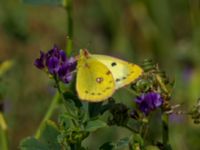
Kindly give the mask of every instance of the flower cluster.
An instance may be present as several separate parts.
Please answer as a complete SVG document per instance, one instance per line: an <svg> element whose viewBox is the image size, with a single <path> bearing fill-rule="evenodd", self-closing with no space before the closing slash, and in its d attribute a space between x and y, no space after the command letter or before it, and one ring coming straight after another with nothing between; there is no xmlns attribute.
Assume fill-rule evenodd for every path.
<svg viewBox="0 0 200 150"><path fill-rule="evenodd" d="M69 83L70 80L72 80L72 73L76 68L76 64L77 64L76 60L72 57L68 59L64 51L55 46L53 48L46 53L45 53L41 51L40 54L40 58L37 58L34 63L36 67L40 69L44 69L46 68L50 74L54 76L59 77L59 79L65 83Z"/></svg>
<svg viewBox="0 0 200 150"><path fill-rule="evenodd" d="M148 115L150 112L151 111L159 107L163 104L163 100L160 94L159 93L151 92L147 92L149 93L144 93L140 96L135 99L135 101L138 105L140 110L146 115Z"/></svg>

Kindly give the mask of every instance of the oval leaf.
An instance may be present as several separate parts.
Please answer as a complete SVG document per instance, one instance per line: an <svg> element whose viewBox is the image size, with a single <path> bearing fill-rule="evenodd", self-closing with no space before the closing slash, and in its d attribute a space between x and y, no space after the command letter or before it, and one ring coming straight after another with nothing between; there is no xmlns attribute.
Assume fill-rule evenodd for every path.
<svg viewBox="0 0 200 150"><path fill-rule="evenodd" d="M91 122L91 120L87 122L85 128L86 131L91 132L92 132L100 128L106 127L107 125L107 123L101 120L92 120Z"/></svg>

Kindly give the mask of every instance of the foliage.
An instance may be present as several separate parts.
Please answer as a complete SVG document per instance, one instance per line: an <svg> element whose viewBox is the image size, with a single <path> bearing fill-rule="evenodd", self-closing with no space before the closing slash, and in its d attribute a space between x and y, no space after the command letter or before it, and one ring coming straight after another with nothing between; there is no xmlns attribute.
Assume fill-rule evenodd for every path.
<svg viewBox="0 0 200 150"><path fill-rule="evenodd" d="M67 58L63 51L54 47L54 48L49 51L45 55L42 51L40 58L36 58L35 64L38 69L45 69L45 63L47 68L47 73L51 75L55 82L55 86L58 90L61 100L62 98L61 104L65 106L65 109L59 115L58 127L53 123L47 120L50 118L45 118L37 132L35 138L28 138L22 141L20 145L22 150L37 149L67 149L76 150L83 149L89 149L83 145L83 141L92 133L101 128L116 126L127 129L131 132L131 136L123 138L116 142L107 142L98 148L102 150L111 149L118 149L126 147L130 149L158 149L171 150L171 146L169 143L168 115L175 112L170 102L172 97L173 82L171 82L164 72L161 72L157 64L154 63L150 60L145 60L143 64L144 72L142 76L132 85L130 90L137 96L135 99L136 107L131 107L128 105L121 103L116 103L115 99L109 99L103 105L103 102L96 103L84 102L81 101L76 94L74 81L69 82L74 78L70 78L66 83L62 78L58 78L60 69L65 62L61 59L65 60L67 65L66 69L71 68L71 64L68 60L72 59ZM151 129L150 122L155 119L151 117L151 113L158 109L161 111L157 111L162 129L161 135L156 138L150 140L146 138ZM107 116L107 123L101 119L105 112L109 112L109 116ZM52 65L48 65L48 60L57 59L57 61L53 61ZM73 67L68 73L71 75L76 67ZM49 109L51 114L54 109ZM57 104L53 101L51 101L53 105ZM195 109L192 115L194 119ZM54 99L58 102L59 97ZM64 86L69 83L68 87ZM62 62L59 63L60 58ZM130 125L131 121L133 125Z"/></svg>
<svg viewBox="0 0 200 150"><path fill-rule="evenodd" d="M1 57L0 64L4 69L0 70L0 140L0 149L17 149L20 140L26 136L33 134L33 130L39 125L34 137L30 137L22 141L20 147L31 149L36 145L36 149L46 149L50 147L45 140L51 140L46 137L41 138L45 124L49 124L49 120L54 120L48 129L54 134L58 131L50 145L56 144L60 146L75 149L81 148L86 149L144 149L181 149L184 144L184 149L199 149L198 139L199 133L199 101L195 102L199 95L200 82L199 59L199 17L199 2L186 0L170 1L165 1L154 0L150 1L140 0L99 1L87 0L83 2L68 0L30 0L14 1L0 1L0 41ZM160 67L150 60L145 60L142 67L145 72L143 77L129 87L118 90L112 97L103 103L87 103L79 101L74 88L74 79L68 84L63 84L59 75L48 74L51 80L47 78L33 69L33 60L38 54L38 49L48 49L53 43L57 43L66 49L67 57L74 56L80 48L89 47L91 51L119 56L137 62L149 57L158 62ZM161 96L163 102L161 106L155 105L158 103L147 103L146 97L150 94ZM14 59L10 64L1 60ZM171 79L163 72L162 67L166 70ZM43 119L39 122L45 111L47 111ZM55 94L50 105L49 99ZM6 70L10 69L7 75ZM46 66L47 73L49 68ZM191 119L187 118L188 114Z"/></svg>

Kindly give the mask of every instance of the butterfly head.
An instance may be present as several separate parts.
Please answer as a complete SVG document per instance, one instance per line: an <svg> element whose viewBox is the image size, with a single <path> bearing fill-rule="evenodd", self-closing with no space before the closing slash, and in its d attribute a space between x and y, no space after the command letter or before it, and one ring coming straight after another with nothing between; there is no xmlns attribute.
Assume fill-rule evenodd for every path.
<svg viewBox="0 0 200 150"><path fill-rule="evenodd" d="M87 49L80 49L79 53L80 54L75 57L77 61L78 61L88 58L90 54L89 53Z"/></svg>
<svg viewBox="0 0 200 150"><path fill-rule="evenodd" d="M89 53L87 49L80 49L80 57L83 58L88 58L89 57Z"/></svg>
<svg viewBox="0 0 200 150"><path fill-rule="evenodd" d="M80 49L80 50L79 54L76 58L78 62L78 67L83 66L81 65L86 65L87 63L88 58L90 58L90 54L87 49Z"/></svg>

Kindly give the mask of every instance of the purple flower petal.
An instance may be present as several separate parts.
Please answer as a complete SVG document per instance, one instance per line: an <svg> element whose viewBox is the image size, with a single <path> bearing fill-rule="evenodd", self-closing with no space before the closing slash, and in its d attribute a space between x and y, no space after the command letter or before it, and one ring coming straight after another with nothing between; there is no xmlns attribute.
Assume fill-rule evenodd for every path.
<svg viewBox="0 0 200 150"><path fill-rule="evenodd" d="M40 58L37 58L34 63L34 64L37 68L42 69L45 67L44 63L45 57L45 53L41 51L40 52Z"/></svg>
<svg viewBox="0 0 200 150"><path fill-rule="evenodd" d="M36 59L34 63L35 66L40 69L43 69L44 67L43 61L40 59Z"/></svg>
<svg viewBox="0 0 200 150"><path fill-rule="evenodd" d="M69 75L65 76L64 81L65 83L69 83L69 81L71 81L73 77L72 74L67 74Z"/></svg>
<svg viewBox="0 0 200 150"><path fill-rule="evenodd" d="M67 64L68 63L71 71L76 69L77 63L76 59L73 57L72 57L68 60Z"/></svg>
<svg viewBox="0 0 200 150"><path fill-rule="evenodd" d="M51 74L56 74L58 72L59 68L59 62L58 58L54 57L50 57L47 61L46 63L49 71Z"/></svg>
<svg viewBox="0 0 200 150"><path fill-rule="evenodd" d="M70 80L71 82L72 78L72 74L70 69L69 64L66 63L62 65L59 70L58 73L59 78L65 83L69 83Z"/></svg>
<svg viewBox="0 0 200 150"><path fill-rule="evenodd" d="M136 98L135 101L138 105L140 110L146 115L148 115L149 112L161 106L163 102L161 95L158 93L152 92L148 92L150 93L144 93L139 97Z"/></svg>
<svg viewBox="0 0 200 150"><path fill-rule="evenodd" d="M65 52L62 50L60 50L59 53L61 57L61 59L64 63L67 59Z"/></svg>
<svg viewBox="0 0 200 150"><path fill-rule="evenodd" d="M156 108L161 106L163 102L163 101L160 94L156 94L154 101L154 105Z"/></svg>
<svg viewBox="0 0 200 150"><path fill-rule="evenodd" d="M64 64L59 68L58 73L59 77L61 78L66 75L69 71L68 72L69 69L67 65L68 64Z"/></svg>
<svg viewBox="0 0 200 150"><path fill-rule="evenodd" d="M72 79L73 78L72 74L67 74L60 79L65 83L69 83Z"/></svg>

